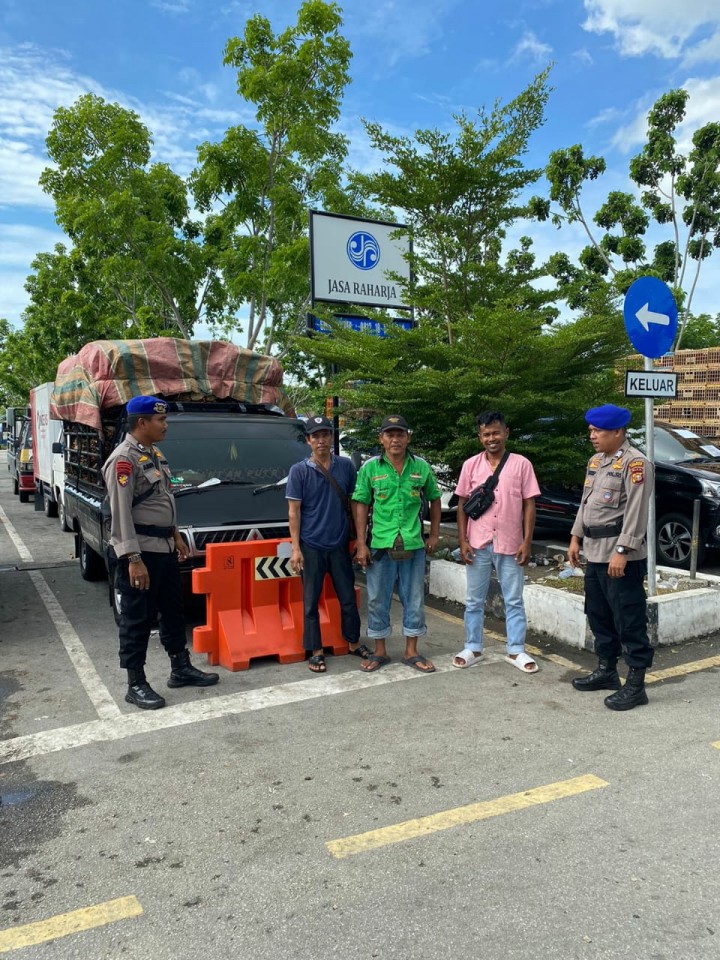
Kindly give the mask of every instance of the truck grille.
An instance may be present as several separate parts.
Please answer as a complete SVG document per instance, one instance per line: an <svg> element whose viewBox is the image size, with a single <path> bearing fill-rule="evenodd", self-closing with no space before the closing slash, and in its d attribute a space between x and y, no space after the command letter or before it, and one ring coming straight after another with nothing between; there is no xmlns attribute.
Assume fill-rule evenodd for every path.
<svg viewBox="0 0 720 960"><path fill-rule="evenodd" d="M258 530L263 539L281 539L290 537L288 525L267 527L258 526L239 528L223 528L211 530L197 530L185 532L185 539L190 532L196 552L204 552L208 544L239 542L246 540L251 530Z"/></svg>

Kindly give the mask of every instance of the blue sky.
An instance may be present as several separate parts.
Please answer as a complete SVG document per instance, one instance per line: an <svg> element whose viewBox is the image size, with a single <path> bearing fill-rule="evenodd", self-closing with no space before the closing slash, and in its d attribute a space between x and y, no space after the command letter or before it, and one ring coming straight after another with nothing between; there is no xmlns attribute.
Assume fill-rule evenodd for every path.
<svg viewBox="0 0 720 960"><path fill-rule="evenodd" d="M351 164L365 169L374 163L359 118L376 120L395 133L411 134L418 127L452 128L452 114L511 99L550 61L555 61L547 122L533 140L528 162L542 167L550 150L578 142L607 158L608 172L595 193L600 200L610 189L626 189L628 160L642 145L647 110L661 93L680 85L691 91L690 110L680 138L687 142L697 125L720 118L720 0L480 0L345 0L343 32L353 48L352 81L345 98L341 128L351 140ZM236 94L234 70L222 66L222 50L228 38L242 34L246 19L259 11L269 17L276 31L294 21L298 4L289 0L266 0L261 5L237 0L52 0L0 0L0 314L17 324L27 299L23 287L33 257L64 238L54 221L51 203L36 184L45 164L44 139L57 106L68 105L89 91L136 110L154 135L155 156L184 176L193 168L197 143L219 139L228 125L252 121L252 112ZM553 227L522 228L536 238L538 252L577 251L584 243L579 228L556 233ZM703 270L694 308L720 312L720 251L717 264Z"/></svg>

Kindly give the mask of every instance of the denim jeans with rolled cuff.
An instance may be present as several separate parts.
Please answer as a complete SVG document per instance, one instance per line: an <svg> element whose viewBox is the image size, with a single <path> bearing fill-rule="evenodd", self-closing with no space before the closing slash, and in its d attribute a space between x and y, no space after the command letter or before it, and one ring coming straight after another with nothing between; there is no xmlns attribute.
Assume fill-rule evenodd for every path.
<svg viewBox="0 0 720 960"><path fill-rule="evenodd" d="M387 551L373 551L373 562L366 567L366 578L368 598L368 613L367 636L372 639L387 639L392 633L390 614L393 591L397 583L397 590L403 609L402 633L407 637L421 637L427 633L425 618L425 573L426 555L424 547L411 552L411 558L404 560L393 560Z"/></svg>

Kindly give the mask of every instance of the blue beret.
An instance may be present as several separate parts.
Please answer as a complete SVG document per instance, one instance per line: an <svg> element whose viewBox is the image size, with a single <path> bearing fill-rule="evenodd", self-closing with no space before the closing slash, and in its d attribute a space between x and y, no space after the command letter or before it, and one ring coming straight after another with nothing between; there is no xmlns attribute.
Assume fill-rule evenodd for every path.
<svg viewBox="0 0 720 960"><path fill-rule="evenodd" d="M153 396L139 396L131 398L126 407L128 415L145 415L166 414L168 405L165 401Z"/></svg>
<svg viewBox="0 0 720 960"><path fill-rule="evenodd" d="M613 404L606 404L601 406L589 409L585 415L585 419L588 424L599 429L610 430L619 429L624 427L630 422L631 414L627 408L617 406Z"/></svg>

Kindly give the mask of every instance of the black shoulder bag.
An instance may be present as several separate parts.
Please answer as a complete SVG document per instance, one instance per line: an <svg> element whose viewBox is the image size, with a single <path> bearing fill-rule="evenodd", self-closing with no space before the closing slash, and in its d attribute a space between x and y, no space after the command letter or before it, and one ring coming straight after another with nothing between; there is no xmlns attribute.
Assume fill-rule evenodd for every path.
<svg viewBox="0 0 720 960"><path fill-rule="evenodd" d="M339 498L342 504L348 520L349 532L349 540L353 541L357 539L357 532L354 521L350 504L350 497L345 495L337 481L323 466L313 459L312 461L316 467L327 480Z"/></svg>
<svg viewBox="0 0 720 960"><path fill-rule="evenodd" d="M473 491L463 505L463 511L471 520L476 520L486 512L495 500L494 491L497 485L500 474L509 456L510 452L506 451L492 475Z"/></svg>

